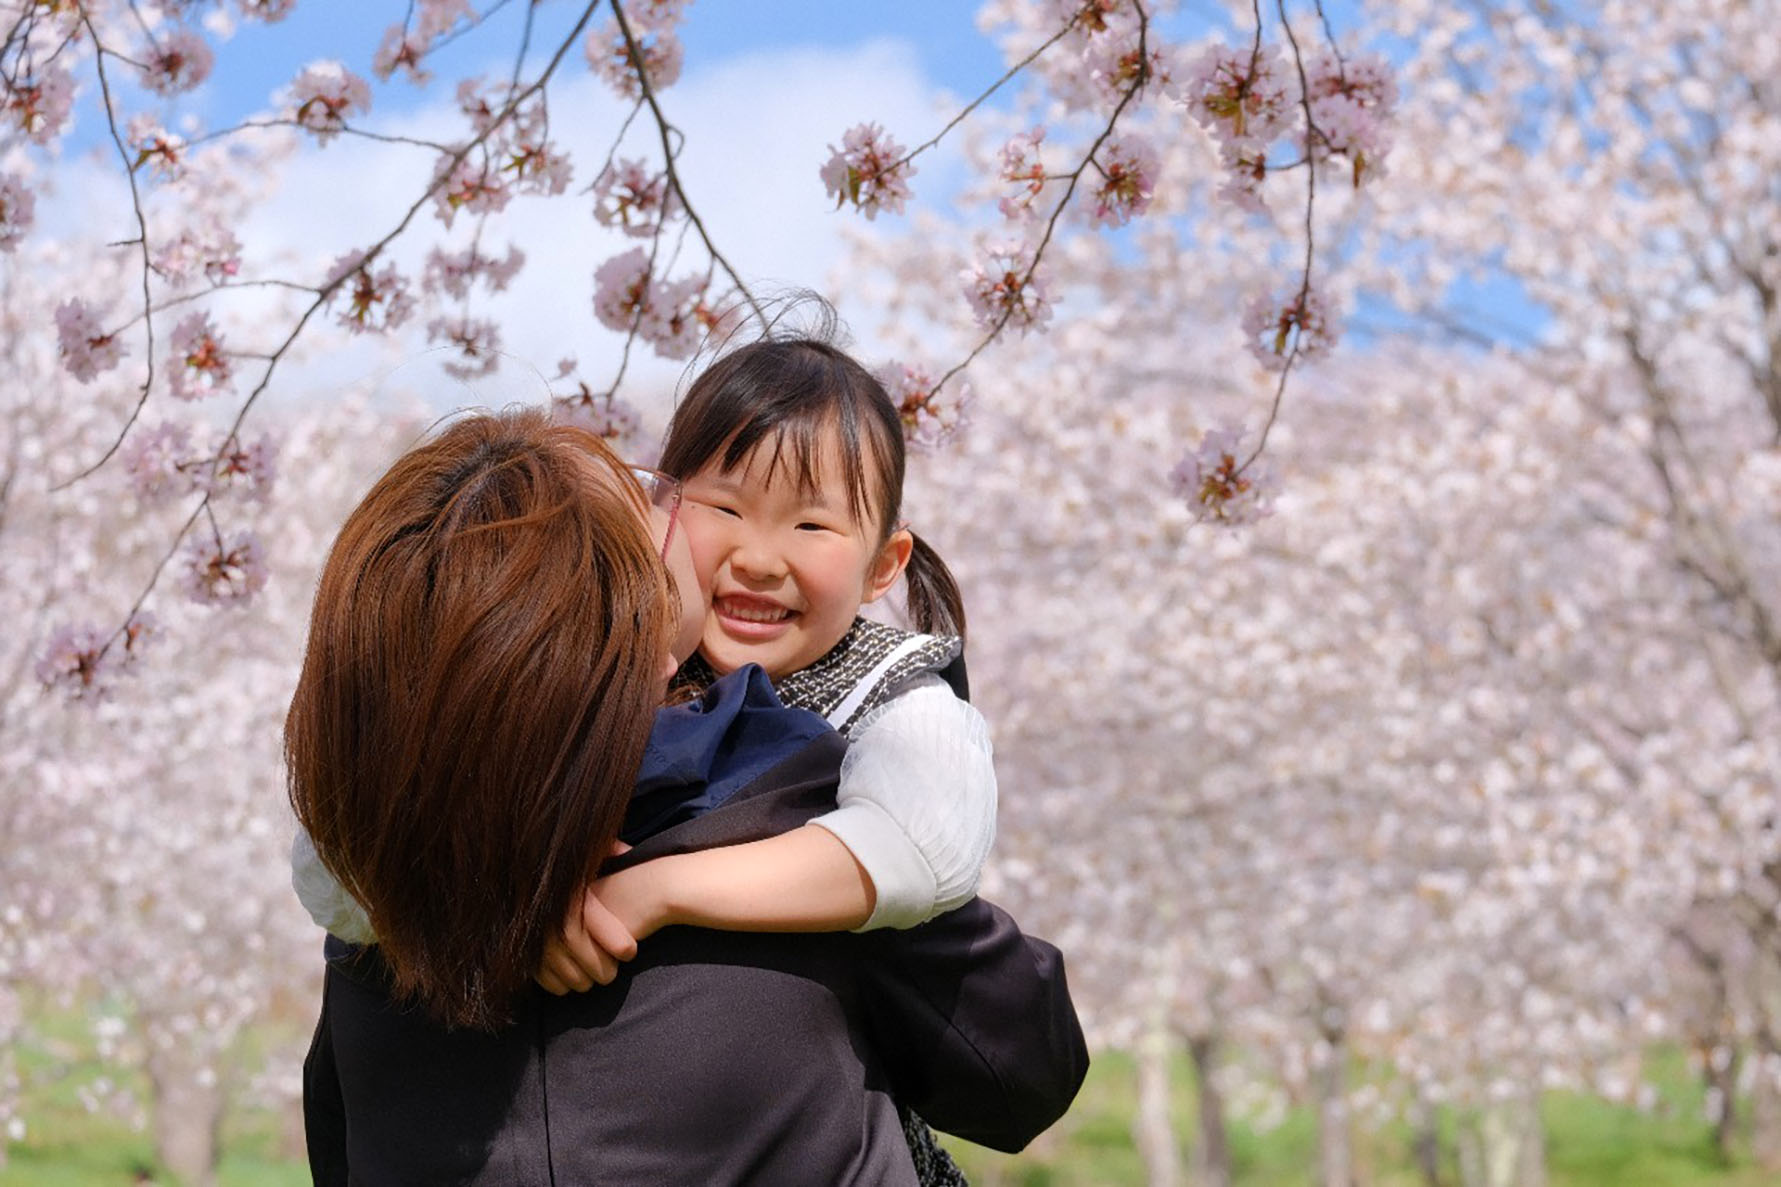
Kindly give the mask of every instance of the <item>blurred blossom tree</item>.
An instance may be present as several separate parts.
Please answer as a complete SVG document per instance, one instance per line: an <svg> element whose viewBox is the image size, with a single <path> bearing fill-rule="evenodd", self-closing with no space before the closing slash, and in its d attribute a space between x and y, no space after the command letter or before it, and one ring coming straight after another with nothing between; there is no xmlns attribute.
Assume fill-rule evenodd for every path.
<svg viewBox="0 0 1781 1187"><path fill-rule="evenodd" d="M1370 27L1386 37L1402 94L1385 184L1317 211L1316 238L1336 256L1367 339L1314 372L1268 452L1290 479L1269 521L1237 535L1193 525L1160 494L1174 440L1209 443L1170 475L1178 490L1235 489L1218 472L1253 389L1222 328L1279 238L1266 219L1235 224L1216 212L1209 143L1155 135L1165 177L1145 215L1180 232L1078 243L1052 264L1051 284L1084 295L1016 364L977 379L970 428L910 510L962 570L975 625L971 645L1008 792L996 890L1064 937L1104 1034L1131 1044L1158 1028L1193 1051L1270 1051L1265 1080L1319 1102L1322 1184L1349 1183L1348 1119L1399 1110L1424 1125L1438 1104L1461 1110L1458 1150L1417 1155L1431 1183L1453 1159L1467 1184L1544 1182L1536 1094L1561 1084L1648 1104L1640 1056L1656 1037L1690 1044L1728 1147L1738 1097L1750 1102L1755 1156L1781 1167L1781 818L1781 357L1780 39L1751 6L1392 4L1368 8ZM931 219L913 236L874 238L861 251L894 276L883 298L906 322L941 324L935 289L957 262L945 227ZM1341 1085L1345 1050L1382 1059L1399 1072L1397 1098ZM1223 1094L1252 1096L1253 1066L1227 1067Z"/></svg>

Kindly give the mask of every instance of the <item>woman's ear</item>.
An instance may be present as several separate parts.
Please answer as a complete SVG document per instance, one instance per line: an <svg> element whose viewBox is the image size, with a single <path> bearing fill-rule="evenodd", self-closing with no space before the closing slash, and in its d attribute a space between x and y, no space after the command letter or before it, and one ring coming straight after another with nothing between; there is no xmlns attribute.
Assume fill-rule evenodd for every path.
<svg viewBox="0 0 1781 1187"><path fill-rule="evenodd" d="M876 601L891 589L902 575L911 557L914 542L912 533L906 529L900 528L893 532L881 547L868 568L861 598L862 604Z"/></svg>

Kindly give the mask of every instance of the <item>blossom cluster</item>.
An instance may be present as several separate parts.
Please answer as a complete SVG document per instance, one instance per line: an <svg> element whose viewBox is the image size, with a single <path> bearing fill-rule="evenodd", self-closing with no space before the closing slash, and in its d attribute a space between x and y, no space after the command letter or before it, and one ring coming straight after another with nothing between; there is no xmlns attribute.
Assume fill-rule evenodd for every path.
<svg viewBox="0 0 1781 1187"><path fill-rule="evenodd" d="M870 221L881 209L900 214L910 194L908 178L917 171L901 145L876 123L864 123L849 129L844 135L841 148L830 147L831 156L819 171L827 194L836 200L837 208L850 204L860 210Z"/></svg>
<svg viewBox="0 0 1781 1187"><path fill-rule="evenodd" d="M653 237L681 208L665 170L654 170L644 160L625 159L610 163L593 182L594 217L603 226L617 228L629 237L644 238Z"/></svg>
<svg viewBox="0 0 1781 1187"><path fill-rule="evenodd" d="M681 359L692 357L705 337L728 323L730 315L709 301L710 277L691 276L672 281L652 277L650 254L639 246L607 260L596 270L593 305L596 318L607 328L626 334L633 332L664 358Z"/></svg>
<svg viewBox="0 0 1781 1187"><path fill-rule="evenodd" d="M61 359L64 366L74 377L88 383L100 373L116 367L121 361L125 352L115 333L106 333L97 314L86 302L78 298L70 298L58 305L55 314Z"/></svg>
<svg viewBox="0 0 1781 1187"><path fill-rule="evenodd" d="M371 104L370 90L366 81L337 61L329 60L309 64L292 84L293 121L314 134L319 143L325 143L345 128L348 116L369 112Z"/></svg>
<svg viewBox="0 0 1781 1187"><path fill-rule="evenodd" d="M197 400L228 391L231 383L232 365L215 328L207 314L200 312L187 316L176 325L170 337L171 357L168 378L172 393L182 400Z"/></svg>
<svg viewBox="0 0 1781 1187"><path fill-rule="evenodd" d="M454 360L442 364L442 370L461 381L466 381L492 373L498 365L500 353L500 328L492 319L472 317L461 313L432 319L427 326L427 340L441 343L455 351Z"/></svg>
<svg viewBox="0 0 1781 1187"><path fill-rule="evenodd" d="M218 533L200 536L191 541L184 553L178 575L179 588L194 602L212 606L242 606L266 585L269 575L262 546L253 532L244 530L225 539Z"/></svg>
<svg viewBox="0 0 1781 1187"><path fill-rule="evenodd" d="M1145 138L1134 133L1109 138L1093 161L1100 180L1093 190L1092 221L1099 225L1117 227L1144 213L1152 201L1155 182L1160 163L1157 152Z"/></svg>
<svg viewBox="0 0 1781 1187"><path fill-rule="evenodd" d="M971 387L961 381L937 392L935 378L922 367L893 361L884 366L877 374L898 411L907 445L918 452L929 453L944 447L968 421L967 411L972 397Z"/></svg>
<svg viewBox="0 0 1781 1187"><path fill-rule="evenodd" d="M1171 489L1186 501L1198 520L1229 526L1252 523L1271 514L1277 484L1271 472L1252 457L1242 461L1244 430L1228 426L1208 430L1195 450L1185 456L1169 474Z"/></svg>
<svg viewBox="0 0 1781 1187"><path fill-rule="evenodd" d="M373 71L381 80L388 80L399 69L415 84L425 84L431 76L422 63L440 37L456 28L461 21L474 22L477 18L469 0L421 0L411 6L407 22L388 27L373 60Z"/></svg>
<svg viewBox="0 0 1781 1187"><path fill-rule="evenodd" d="M156 180L163 182L174 182L186 175L186 141L166 128L157 120L144 114L132 118L127 125L125 140L133 157L132 170L139 170L147 166Z"/></svg>
<svg viewBox="0 0 1781 1187"><path fill-rule="evenodd" d="M138 497L148 502L158 502L199 491L214 498L226 494L237 494L262 503L269 496L275 477L275 448L272 438L264 435L250 443L233 434L214 447L194 447L190 427L170 421L134 430L119 451L127 480Z"/></svg>
<svg viewBox="0 0 1781 1187"><path fill-rule="evenodd" d="M22 178L10 173L0 174L0 251L12 252L34 221L35 197Z"/></svg>
<svg viewBox="0 0 1781 1187"><path fill-rule="evenodd" d="M170 96L193 90L207 79L214 64L214 54L208 42L194 29L177 26L157 41L153 39L142 56L141 81L146 88L158 94Z"/></svg>
<svg viewBox="0 0 1781 1187"><path fill-rule="evenodd" d="M504 291L523 266L526 255L516 246L510 245L504 256L498 257L484 253L478 244L473 244L458 252L448 252L436 246L429 251L422 278L422 289L431 292L442 292L456 299L466 299L474 282L481 280L491 292Z"/></svg>
<svg viewBox="0 0 1781 1187"><path fill-rule="evenodd" d="M998 208L1007 219L1018 219L1034 217L1036 203L1044 190L1048 177L1040 152L1040 147L1046 135L1046 128L1039 126L1014 136L1008 140L999 153L999 179L1004 182L1016 184L1019 188L1016 194L998 199Z"/></svg>
<svg viewBox="0 0 1781 1187"><path fill-rule="evenodd" d="M1250 352L1266 370L1283 371L1293 362L1309 362L1327 356L1339 336L1339 326L1320 291L1308 286L1284 299L1268 295L1257 296L1245 309L1242 325Z"/></svg>
<svg viewBox="0 0 1781 1187"><path fill-rule="evenodd" d="M395 328L407 320L414 310L415 303L406 280L391 263L373 272L366 251L355 250L335 260L329 269L326 284L333 285L330 301L344 294L348 301L337 318L338 323L354 333L380 332Z"/></svg>
<svg viewBox="0 0 1781 1187"><path fill-rule="evenodd" d="M989 330L1009 326L1022 333L1043 328L1050 318L1052 310L1045 282L1034 265L1031 250L1016 241L992 243L984 251L979 263L959 274L975 320L979 326Z"/></svg>
<svg viewBox="0 0 1781 1187"><path fill-rule="evenodd" d="M621 98L634 101L641 97L642 89L638 73L639 64L652 92L670 86L679 79L685 54L676 30L688 0L642 0L625 4L626 19L636 46L636 62L618 21L610 19L588 32L583 48L591 69Z"/></svg>
<svg viewBox="0 0 1781 1187"><path fill-rule="evenodd" d="M131 616L120 630L109 636L90 623L65 625L53 633L33 668L35 675L46 688L60 692L69 699L93 705L111 696L117 678L131 670L143 654L163 633L156 617L141 610Z"/></svg>
<svg viewBox="0 0 1781 1187"><path fill-rule="evenodd" d="M611 391L595 392L588 383L578 378L572 390L553 392L551 404L552 417L559 422L580 426L605 440L620 456L632 456L641 430L641 417L637 408ZM559 370L558 380L569 378L575 370L575 360L565 359Z"/></svg>

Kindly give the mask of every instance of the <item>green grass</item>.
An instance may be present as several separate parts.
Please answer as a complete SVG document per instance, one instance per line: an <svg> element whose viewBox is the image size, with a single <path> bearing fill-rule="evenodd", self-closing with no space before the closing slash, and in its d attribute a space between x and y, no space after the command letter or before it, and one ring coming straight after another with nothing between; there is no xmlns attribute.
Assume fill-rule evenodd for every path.
<svg viewBox="0 0 1781 1187"><path fill-rule="evenodd" d="M1542 1103L1548 1134L1548 1187L1775 1187L1776 1176L1745 1163L1719 1165L1701 1111L1701 1089L1677 1056L1662 1056L1655 1065L1662 1100L1655 1111L1643 1114L1590 1097L1552 1092ZM171 1182L155 1163L152 1138L109 1113L88 1113L77 1091L102 1073L79 1057L80 1020L70 1019L65 1040L55 1037L19 1054L27 1088L28 1140L12 1148L0 1184L39 1187L93 1187L142 1181ZM1137 1094L1131 1059L1113 1052L1097 1058L1077 1104L1063 1120L1020 1155L1008 1156L951 1141L947 1142L977 1187L1141 1187L1145 1172L1130 1135ZM293 1140L296 1116L242 1108L225 1116L220 1183L227 1187L296 1187L309 1179ZM1231 1128L1233 1168L1238 1187L1308 1187L1316 1149L1315 1120L1301 1108L1264 1133L1237 1122ZM1422 1187L1408 1161L1409 1131L1397 1125L1356 1135L1355 1152L1360 1181L1371 1187ZM1191 1072L1184 1061L1174 1073L1176 1130L1185 1140L1192 1133L1195 1104ZM1453 1120L1445 1126L1451 1160Z"/></svg>

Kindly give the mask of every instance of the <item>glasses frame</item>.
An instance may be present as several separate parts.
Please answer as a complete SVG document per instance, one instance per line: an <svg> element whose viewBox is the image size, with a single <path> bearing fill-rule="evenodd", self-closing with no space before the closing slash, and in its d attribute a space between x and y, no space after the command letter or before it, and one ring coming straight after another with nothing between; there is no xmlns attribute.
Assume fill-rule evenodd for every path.
<svg viewBox="0 0 1781 1187"><path fill-rule="evenodd" d="M649 506L666 511L668 515L668 524L661 550L662 560L666 563L673 540L683 497L683 488L680 480L660 471L638 466L631 466L629 471L642 489Z"/></svg>

